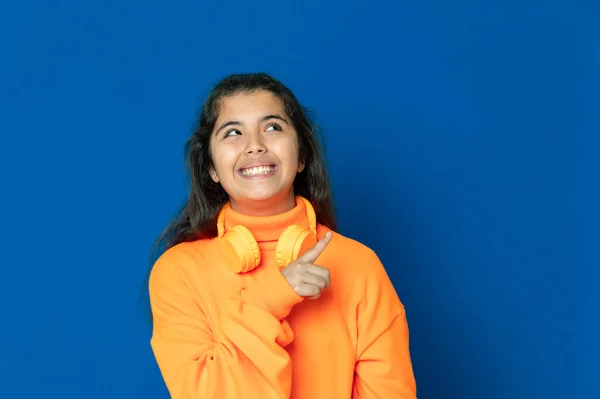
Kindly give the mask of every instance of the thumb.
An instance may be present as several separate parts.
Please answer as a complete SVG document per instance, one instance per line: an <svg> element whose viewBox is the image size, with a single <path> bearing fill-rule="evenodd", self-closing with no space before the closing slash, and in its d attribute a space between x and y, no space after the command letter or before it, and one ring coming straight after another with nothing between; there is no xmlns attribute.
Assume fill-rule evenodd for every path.
<svg viewBox="0 0 600 399"><path fill-rule="evenodd" d="M318 257L324 250L331 240L332 234L330 231L325 234L325 236L318 241L313 247L308 250L302 255L299 258L302 262L311 263L315 262Z"/></svg>

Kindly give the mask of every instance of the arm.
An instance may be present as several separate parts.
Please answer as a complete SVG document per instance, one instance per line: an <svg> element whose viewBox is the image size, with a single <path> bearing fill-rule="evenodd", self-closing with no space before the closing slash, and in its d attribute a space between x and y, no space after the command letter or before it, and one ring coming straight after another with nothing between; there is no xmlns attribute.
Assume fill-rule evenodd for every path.
<svg viewBox="0 0 600 399"><path fill-rule="evenodd" d="M288 324L283 318L287 316L293 305L301 300L283 278L261 282L231 297L221 318L222 324L213 331L207 317L176 270L176 264L156 263L150 281L150 294L154 327L151 345L166 385L173 399L197 399L254 397L278 399L288 399L291 391L291 361L284 347L292 341L293 334Z"/></svg>
<svg viewBox="0 0 600 399"><path fill-rule="evenodd" d="M374 261L377 266L366 282L364 300L359 306L358 329L358 345L357 360L355 366L355 379L352 399L416 399L416 387L409 350L409 334L405 311L390 280L378 259Z"/></svg>

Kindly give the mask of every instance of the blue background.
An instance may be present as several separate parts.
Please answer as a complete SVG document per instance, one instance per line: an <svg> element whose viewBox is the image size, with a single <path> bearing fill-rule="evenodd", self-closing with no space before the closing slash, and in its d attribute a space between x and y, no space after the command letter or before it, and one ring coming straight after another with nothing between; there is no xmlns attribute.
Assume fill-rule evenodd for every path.
<svg viewBox="0 0 600 399"><path fill-rule="evenodd" d="M182 152L198 107L211 85L230 72L267 71L288 84L326 130L327 153L336 194L341 232L367 244L379 253L408 311L414 365L420 399L599 398L600 182L600 3L594 0L540 2L411 0L399 2L289 2L113 1L64 1L15 1L0 13L0 172L1 176L0 389L1 398L167 398L167 394L149 346L150 331L138 302L151 244L186 194Z"/></svg>

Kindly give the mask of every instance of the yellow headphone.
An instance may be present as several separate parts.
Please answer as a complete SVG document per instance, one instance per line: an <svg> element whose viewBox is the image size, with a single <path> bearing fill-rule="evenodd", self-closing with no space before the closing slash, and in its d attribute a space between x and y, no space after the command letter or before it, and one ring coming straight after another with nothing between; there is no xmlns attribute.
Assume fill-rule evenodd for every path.
<svg viewBox="0 0 600 399"><path fill-rule="evenodd" d="M228 202L219 213L217 222L219 247L221 252L226 259L229 267L236 273L245 273L253 270L260 264L261 258L260 250L257 242L250 230L242 225L225 228L224 221L224 209L231 206ZM292 225L286 228L279 238L275 250L277 266L282 269L298 258L298 256L317 243L316 218L314 209L308 200L302 197L297 197L304 203L310 228L299 225Z"/></svg>

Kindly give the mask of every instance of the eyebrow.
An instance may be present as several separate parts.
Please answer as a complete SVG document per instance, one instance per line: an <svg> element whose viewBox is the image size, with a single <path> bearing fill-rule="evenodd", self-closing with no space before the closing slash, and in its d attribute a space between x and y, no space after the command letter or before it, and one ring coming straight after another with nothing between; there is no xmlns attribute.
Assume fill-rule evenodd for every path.
<svg viewBox="0 0 600 399"><path fill-rule="evenodd" d="M271 114L263 117L260 121L262 123L269 120L274 119L279 120L289 125L289 122L283 117L277 114ZM216 133L220 132L220 131L229 126L235 126L244 125L239 121L231 120L233 121L228 121L222 124L215 132Z"/></svg>

